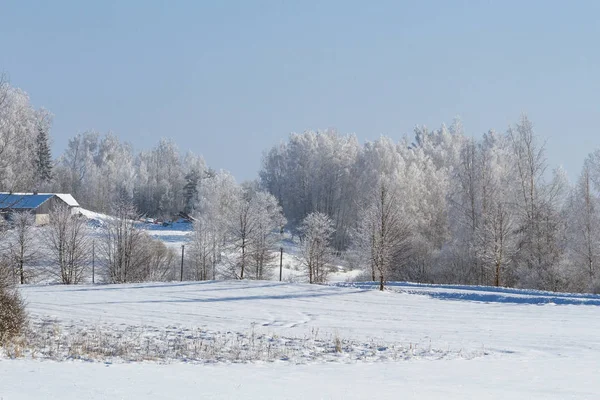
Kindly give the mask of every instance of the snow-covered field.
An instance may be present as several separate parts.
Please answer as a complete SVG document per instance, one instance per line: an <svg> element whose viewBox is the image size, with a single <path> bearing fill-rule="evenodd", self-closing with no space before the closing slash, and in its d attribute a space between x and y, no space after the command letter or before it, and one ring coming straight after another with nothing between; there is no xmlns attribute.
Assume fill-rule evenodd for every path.
<svg viewBox="0 0 600 400"><path fill-rule="evenodd" d="M258 281L227 281L219 282L81 286L28 286L22 288L33 321L47 327L49 349L17 359L0 359L0 398L7 400L36 398L77 399L207 398L282 399L513 398L567 399L596 398L600 388L597 378L600 371L600 296L562 294L477 287L394 284L383 294L368 284L341 284L325 286ZM87 344L97 340L118 340L139 347L128 352L98 355L95 361L81 361L89 355L61 348L88 334ZM193 345L200 343L210 350L200 353ZM139 357L148 352L158 357Z"/></svg>

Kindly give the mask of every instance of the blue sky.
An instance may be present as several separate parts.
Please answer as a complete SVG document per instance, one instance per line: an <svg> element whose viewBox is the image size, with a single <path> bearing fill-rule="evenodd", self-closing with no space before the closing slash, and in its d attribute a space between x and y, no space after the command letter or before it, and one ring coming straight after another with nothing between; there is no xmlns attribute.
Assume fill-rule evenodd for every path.
<svg viewBox="0 0 600 400"><path fill-rule="evenodd" d="M594 1L337 1L104 1L100 2L5 0L0 7L0 69L9 74L12 84L28 91L35 106L43 106L54 112L54 154L62 152L69 137L89 129L114 132L137 148L150 148L162 137L172 137L183 151L189 149L204 156L210 166L230 170L239 180L255 178L263 151L287 137L290 132L333 127L344 133L355 133L360 141L376 139L381 133L398 139L419 124L434 128L460 115L468 134L479 136L491 128L502 132L524 112L530 116L539 135L547 141L547 155L550 166L564 165L572 179L578 175L585 155L600 145L596 124L600 109L600 2Z"/></svg>

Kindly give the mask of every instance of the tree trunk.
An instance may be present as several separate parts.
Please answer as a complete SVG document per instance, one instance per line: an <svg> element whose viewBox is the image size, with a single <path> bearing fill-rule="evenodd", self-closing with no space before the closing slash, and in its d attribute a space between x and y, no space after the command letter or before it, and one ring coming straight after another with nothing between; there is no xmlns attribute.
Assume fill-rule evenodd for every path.
<svg viewBox="0 0 600 400"><path fill-rule="evenodd" d="M500 263L496 263L495 273L495 277L494 284L496 287L500 286Z"/></svg>
<svg viewBox="0 0 600 400"><path fill-rule="evenodd" d="M372 280L373 282L376 281L375 267L373 262L372 264L371 262L372 274Z"/></svg>
<svg viewBox="0 0 600 400"><path fill-rule="evenodd" d="M241 272L240 279L244 279L245 258L245 240L243 240L242 245L242 255Z"/></svg>
<svg viewBox="0 0 600 400"><path fill-rule="evenodd" d="M382 291L384 290L384 279L383 274L380 274L380 281L379 290Z"/></svg>

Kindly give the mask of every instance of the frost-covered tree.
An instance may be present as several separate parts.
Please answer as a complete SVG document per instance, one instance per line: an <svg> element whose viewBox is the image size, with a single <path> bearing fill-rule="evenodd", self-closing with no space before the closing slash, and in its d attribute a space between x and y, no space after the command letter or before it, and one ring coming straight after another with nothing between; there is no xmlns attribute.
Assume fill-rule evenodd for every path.
<svg viewBox="0 0 600 400"><path fill-rule="evenodd" d="M237 204L239 192L239 187L232 175L227 172L221 171L216 172L210 170L206 172L206 177L199 189L199 197L198 202L194 208L194 217L198 220L202 219L201 230L207 230L206 235L206 240L210 241L210 250L212 254L210 258L213 280L216 276L217 264L222 263L222 251L227 247L230 242L229 234L232 222L231 217L233 211Z"/></svg>
<svg viewBox="0 0 600 400"><path fill-rule="evenodd" d="M98 149L94 156L94 165L95 173L90 176L89 185L93 187L93 209L107 213L112 205L112 200L115 196L124 195L130 198L133 196L133 192L135 180L134 156L131 144L121 141L114 133L109 133L99 138Z"/></svg>
<svg viewBox="0 0 600 400"><path fill-rule="evenodd" d="M357 234L358 247L362 252L368 263L373 281L378 280L380 284L380 290L384 290L384 284L395 272L404 267L411 253L411 230L409 222L401 207L401 200L396 184L384 178L380 180L379 184L372 197L371 201L362 214Z"/></svg>
<svg viewBox="0 0 600 400"><path fill-rule="evenodd" d="M596 151L586 159L579 178L569 197L566 207L565 218L567 219L569 242L569 259L572 264L572 290L589 290L596 291L598 286L598 275L600 259L600 199L598 195L598 184L600 152Z"/></svg>
<svg viewBox="0 0 600 400"><path fill-rule="evenodd" d="M107 263L107 278L110 283L122 283L142 281L142 277L145 270L147 258L145 252L148 248L145 248L146 241L144 235L146 234L136 227L136 221L139 217L139 213L131 200L124 197L118 197L114 202L111 214L113 218L105 223L104 230L103 240L100 248Z"/></svg>
<svg viewBox="0 0 600 400"><path fill-rule="evenodd" d="M7 191L31 191L34 184L34 173L35 143L37 132L38 119L42 113L34 109L30 102L28 95L23 91L10 85L3 79L0 84L0 187Z"/></svg>
<svg viewBox="0 0 600 400"><path fill-rule="evenodd" d="M193 224L193 231L190 242L189 261L188 263L191 267L191 277L188 273L188 277L194 280L207 280L215 277L214 268L217 262L214 246L220 241L219 234L219 229L214 224L215 220L203 215L197 215Z"/></svg>
<svg viewBox="0 0 600 400"><path fill-rule="evenodd" d="M60 192L64 192L72 194L82 206L94 209L95 187L96 179L91 179L97 176L96 166L94 159L98 151L99 141L99 133L92 131L80 133L69 139L66 150L59 159L59 165L55 168L56 190Z"/></svg>
<svg viewBox="0 0 600 400"><path fill-rule="evenodd" d="M69 140L66 151L60 156L57 164L54 169L54 176L53 191L73 194L81 206L100 212L108 213L112 205L112 199L120 193L126 193L130 198L133 194L135 178L133 149L129 143L121 142L117 136L111 133L101 135L97 132L89 131L77 135Z"/></svg>
<svg viewBox="0 0 600 400"><path fill-rule="evenodd" d="M197 204L198 200L198 186L202 178L202 174L199 170L193 169L184 176L185 184L183 188L184 192L184 201L185 205L183 210L186 214L190 214L193 212L195 204Z"/></svg>
<svg viewBox="0 0 600 400"><path fill-rule="evenodd" d="M291 134L288 143L278 145L264 154L263 167L260 173L261 183L263 187L276 197L283 208L291 229L296 230L307 215L312 212L321 212L327 214L334 222L336 230L333 240L334 246L341 250L349 246L349 234L355 221L357 201L356 179L353 175L356 161L360 148L355 137L351 135L341 135L333 129L323 131L307 131L301 134Z"/></svg>
<svg viewBox="0 0 600 400"><path fill-rule="evenodd" d="M265 197L255 191L249 184L236 191L233 206L230 210L229 221L229 237L232 241L237 255L234 263L235 271L235 275L241 279L244 279L244 275L251 262L253 246L256 252L257 246L256 240L260 235L260 229L261 215L265 210L267 206ZM258 266L259 270L257 275L260 275L260 269L261 265ZM274 199L270 194L269 197Z"/></svg>
<svg viewBox="0 0 600 400"><path fill-rule="evenodd" d="M475 247L478 250L476 254L485 269L493 274L493 286L506 285L505 275L507 267L510 263L516 251L516 237L513 232L515 228L512 216L505 203L501 202L493 202L489 207L482 223L477 229Z"/></svg>
<svg viewBox="0 0 600 400"><path fill-rule="evenodd" d="M36 186L35 188L37 192L42 187L49 184L52 178L52 158L51 154L49 132L51 124L51 115L45 110L39 110L36 127L37 131L34 162Z"/></svg>
<svg viewBox="0 0 600 400"><path fill-rule="evenodd" d="M145 151L138 154L136 162L137 179L134 194L134 200L137 208L150 215L165 218L169 218L184 210L184 176L182 168L182 161L175 143L163 138L151 151Z"/></svg>
<svg viewBox="0 0 600 400"><path fill-rule="evenodd" d="M18 277L20 284L26 284L28 276L25 267L35 261L39 252L34 231L34 216L27 212L13 213L11 219L13 228L10 233L10 255L14 268L15 275Z"/></svg>
<svg viewBox="0 0 600 400"><path fill-rule="evenodd" d="M474 249L474 254L481 268L481 272L477 281L481 284L507 285L514 282L515 270L509 270L517 251L518 229L516 222L518 214L515 207L517 191L514 184L517 180L513 166L510 144L506 136L499 136L492 132L488 132L478 147L478 184L479 190L478 223L475 228Z"/></svg>
<svg viewBox="0 0 600 400"><path fill-rule="evenodd" d="M309 283L320 283L325 282L328 274L333 250L331 246L331 240L335 230L333 221L325 213L314 212L307 215L300 228L301 236L301 250L306 268L306 271L309 279Z"/></svg>
<svg viewBox="0 0 600 400"><path fill-rule="evenodd" d="M185 183L183 188L184 194L184 206L183 210L187 215L192 215L199 201L200 191L203 179L209 178L209 176L204 159L190 152L188 152L185 157L183 162L184 180Z"/></svg>
<svg viewBox="0 0 600 400"><path fill-rule="evenodd" d="M78 214L73 214L68 206L64 205L55 205L49 214L49 222L44 231L44 240L50 255L50 266L51 270L59 279L62 284L77 284L82 282L91 257L91 238L86 219Z"/></svg>
<svg viewBox="0 0 600 400"><path fill-rule="evenodd" d="M520 233L517 256L516 260L519 266L521 282L527 286L555 290L560 289L564 284L564 278L561 271L561 263L564 251L563 236L564 221L560 217L561 202L565 189L564 180L560 174L555 174L553 180L547 184L544 180L544 176L547 166L543 147L537 143L538 139L534 133L532 124L526 116L522 116L520 122L514 127L509 129L508 134L511 141L516 171L517 190L516 205L519 215L518 228Z"/></svg>
<svg viewBox="0 0 600 400"><path fill-rule="evenodd" d="M249 251L253 266L255 279L263 279L268 278L266 267L275 259L276 255L274 251L280 238L280 230L285 224L285 218L279 205L275 197L266 192L260 191L256 191L253 195L252 200L253 206L254 230L251 236Z"/></svg>

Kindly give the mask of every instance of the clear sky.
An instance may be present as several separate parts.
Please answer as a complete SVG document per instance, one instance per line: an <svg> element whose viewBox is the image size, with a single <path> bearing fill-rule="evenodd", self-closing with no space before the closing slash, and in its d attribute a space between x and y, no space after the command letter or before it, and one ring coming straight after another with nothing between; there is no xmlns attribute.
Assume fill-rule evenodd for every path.
<svg viewBox="0 0 600 400"><path fill-rule="evenodd" d="M151 147L162 137L172 137L183 151L189 149L204 156L210 166L230 170L239 180L255 178L263 151L287 137L290 132L333 127L344 133L355 133L360 141L376 139L381 133L398 139L418 124L436 128L460 115L468 134L479 135L491 128L502 131L525 111L533 122L537 133L546 139L550 166L564 165L572 179L578 175L585 155L600 145L600 132L597 125L600 108L600 1L352 1L148 1L144 0L66 1L3 0L0 4L0 69L8 73L12 84L28 91L35 106L44 106L54 112L54 154L62 152L68 138L83 130L113 131L138 149Z"/></svg>

